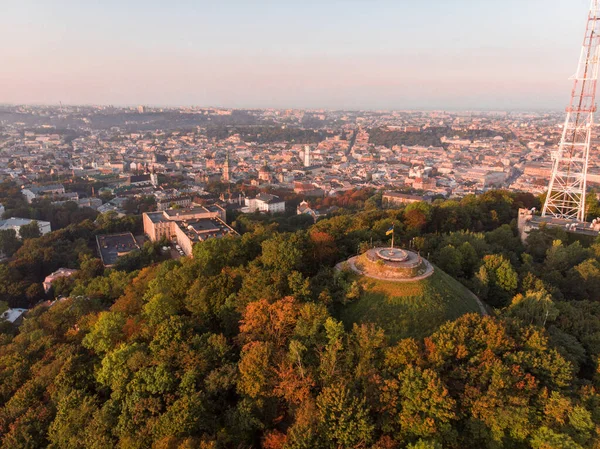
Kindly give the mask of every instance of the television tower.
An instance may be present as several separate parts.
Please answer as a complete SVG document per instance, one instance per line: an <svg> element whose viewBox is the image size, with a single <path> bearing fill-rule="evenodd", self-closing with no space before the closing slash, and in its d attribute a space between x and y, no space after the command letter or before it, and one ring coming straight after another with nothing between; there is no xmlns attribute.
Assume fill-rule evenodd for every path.
<svg viewBox="0 0 600 449"><path fill-rule="evenodd" d="M584 40L577 72L572 78L574 83L570 104L566 110L567 114L559 149L552 154L553 163L552 174L542 215L569 220L585 221L586 210L585 206L586 182L594 114L597 108L595 100L600 60L600 0L592 0Z"/></svg>

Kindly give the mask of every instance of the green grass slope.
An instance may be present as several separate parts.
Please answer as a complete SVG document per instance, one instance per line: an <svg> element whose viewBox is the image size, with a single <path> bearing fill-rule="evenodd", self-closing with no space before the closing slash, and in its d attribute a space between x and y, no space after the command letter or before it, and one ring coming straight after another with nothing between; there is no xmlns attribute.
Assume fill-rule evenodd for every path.
<svg viewBox="0 0 600 449"><path fill-rule="evenodd" d="M383 328L390 339L394 341L409 337L420 338L431 334L444 323L449 320L453 320L467 313L481 313L478 303L471 292L464 286L436 267L433 275L422 281L406 283L398 283L376 280L363 277L365 290L360 299L344 307L341 311L340 318L348 328L354 323L374 323Z"/></svg>

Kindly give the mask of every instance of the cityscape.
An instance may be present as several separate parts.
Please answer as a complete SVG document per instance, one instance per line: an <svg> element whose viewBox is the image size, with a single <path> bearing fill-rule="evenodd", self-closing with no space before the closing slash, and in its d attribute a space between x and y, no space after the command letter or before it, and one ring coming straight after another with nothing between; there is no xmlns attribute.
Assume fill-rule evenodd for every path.
<svg viewBox="0 0 600 449"><path fill-rule="evenodd" d="M314 196L328 196L354 188L365 187L413 192L428 197L453 198L500 188L539 194L546 190L551 171L551 152L555 150L561 138L563 117L561 113L453 112L382 112L275 110L239 110L208 108L159 109L141 106L133 108L93 107L39 107L13 106L1 110L3 128L0 144L3 177L15 179L24 187L38 183L38 178L71 179L76 177L105 182L108 189L122 188L129 185L131 176L155 174L164 182L181 183L180 189L140 189L126 194L152 194L160 203L165 197L206 195L206 186L215 182L227 184L229 190L240 190L244 186L284 189ZM600 157L593 153L590 160L588 181L591 185L600 183Z"/></svg>

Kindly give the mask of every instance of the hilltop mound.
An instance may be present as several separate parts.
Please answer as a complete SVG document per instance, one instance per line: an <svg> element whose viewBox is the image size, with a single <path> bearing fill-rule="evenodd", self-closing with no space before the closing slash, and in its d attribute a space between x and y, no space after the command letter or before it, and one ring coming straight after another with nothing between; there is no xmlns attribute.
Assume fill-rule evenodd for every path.
<svg viewBox="0 0 600 449"><path fill-rule="evenodd" d="M364 292L360 299L344 307L340 314L341 319L348 328L354 323L374 323L383 328L390 339L394 341L409 337L417 338L429 335L448 320L453 320L467 313L482 313L482 310L474 294L461 284L435 266L434 274L424 279L412 282L398 282L375 279L367 276L357 276L363 284Z"/></svg>

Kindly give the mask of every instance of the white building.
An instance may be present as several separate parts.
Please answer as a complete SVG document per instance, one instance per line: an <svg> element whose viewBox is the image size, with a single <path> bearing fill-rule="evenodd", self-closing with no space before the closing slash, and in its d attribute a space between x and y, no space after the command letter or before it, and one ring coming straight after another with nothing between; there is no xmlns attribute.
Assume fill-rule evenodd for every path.
<svg viewBox="0 0 600 449"><path fill-rule="evenodd" d="M306 145L304 148L304 167L310 167L311 165L311 150L309 145Z"/></svg>
<svg viewBox="0 0 600 449"><path fill-rule="evenodd" d="M13 218L15 217L4 220L0 220L0 230L14 229L18 237L20 237L20 227L28 225L37 220L35 220L20 218ZM37 221L41 236L50 232L51 232L51 222L41 221Z"/></svg>
<svg viewBox="0 0 600 449"><path fill-rule="evenodd" d="M274 195L264 193L260 193L254 198L245 198L245 204L246 206L243 210L243 212L252 213L257 211L271 213L281 213L285 212L285 201Z"/></svg>
<svg viewBox="0 0 600 449"><path fill-rule="evenodd" d="M0 315L0 320L5 320L17 326L21 323L23 316L28 309L23 309L19 308L11 309L10 308Z"/></svg>
<svg viewBox="0 0 600 449"><path fill-rule="evenodd" d="M5 208L1 203L0 206L0 220L5 212Z"/></svg>

